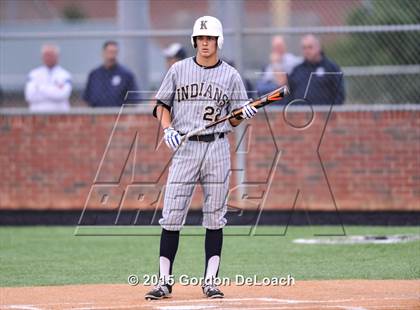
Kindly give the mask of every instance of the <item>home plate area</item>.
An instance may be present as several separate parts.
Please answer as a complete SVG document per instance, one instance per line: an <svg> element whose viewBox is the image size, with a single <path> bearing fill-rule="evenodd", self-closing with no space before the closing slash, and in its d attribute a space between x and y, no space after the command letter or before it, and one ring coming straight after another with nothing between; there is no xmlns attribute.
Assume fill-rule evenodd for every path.
<svg viewBox="0 0 420 310"><path fill-rule="evenodd" d="M222 287L227 298L211 300L204 298L199 287L190 287L175 285L173 297L157 301L146 301L143 296L151 288L143 286L131 286L122 284L51 286L38 287L0 288L1 294L0 309L41 310L89 310L138 309L161 310L236 309L242 310L247 309L268 310L273 309L343 309L352 310L375 309L420 309L420 280L339 280L317 281L296 281L295 285L289 287L273 286L233 286Z"/></svg>

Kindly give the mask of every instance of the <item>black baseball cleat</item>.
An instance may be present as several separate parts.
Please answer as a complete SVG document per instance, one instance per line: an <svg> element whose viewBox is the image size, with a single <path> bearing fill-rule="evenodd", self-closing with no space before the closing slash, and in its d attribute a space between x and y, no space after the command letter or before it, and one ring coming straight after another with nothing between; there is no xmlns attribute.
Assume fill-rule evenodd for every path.
<svg viewBox="0 0 420 310"><path fill-rule="evenodd" d="M224 298L224 295L218 287L214 285L207 285L202 287L203 291L203 292L206 296L206 297L214 299L219 298Z"/></svg>
<svg viewBox="0 0 420 310"><path fill-rule="evenodd" d="M148 300L158 300L171 297L171 295L172 287L168 285L157 285L149 292L145 295L145 299Z"/></svg>

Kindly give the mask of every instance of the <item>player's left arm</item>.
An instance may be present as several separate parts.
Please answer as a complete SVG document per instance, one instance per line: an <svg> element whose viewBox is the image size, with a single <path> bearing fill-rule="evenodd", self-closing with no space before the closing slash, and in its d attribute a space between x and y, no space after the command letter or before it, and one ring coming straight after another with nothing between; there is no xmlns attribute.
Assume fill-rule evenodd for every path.
<svg viewBox="0 0 420 310"><path fill-rule="evenodd" d="M229 119L230 124L234 127L238 126L244 119L250 119L255 116L258 111L256 107L250 105L248 101L242 108L242 114L235 118Z"/></svg>
<svg viewBox="0 0 420 310"><path fill-rule="evenodd" d="M243 82L238 73L234 80L233 92L231 97L232 99L232 110L239 109L243 110L239 116L235 118L229 119L231 126L235 127L239 125L244 119L249 119L255 116L258 111L254 106L249 105L249 101L246 90L244 86Z"/></svg>

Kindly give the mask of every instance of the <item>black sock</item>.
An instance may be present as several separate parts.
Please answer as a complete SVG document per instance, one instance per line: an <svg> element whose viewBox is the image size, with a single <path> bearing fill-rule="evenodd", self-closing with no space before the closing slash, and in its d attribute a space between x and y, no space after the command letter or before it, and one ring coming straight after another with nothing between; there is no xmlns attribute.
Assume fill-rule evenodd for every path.
<svg viewBox="0 0 420 310"><path fill-rule="evenodd" d="M206 277L206 275L208 267L209 260L214 256L218 256L219 260L219 264L217 266L217 271L215 275L215 277L217 277L219 269L220 259L223 242L223 229L219 229L215 230L208 229L206 230L205 245L205 254L206 258L205 267L204 277Z"/></svg>
<svg viewBox="0 0 420 310"><path fill-rule="evenodd" d="M162 230L160 242L160 258L164 257L165 259L166 257L169 261L169 275L172 275L172 268L178 247L179 241L179 231L171 231L163 229ZM161 274L161 262L159 265L159 276L163 276ZM171 287L170 285L167 286Z"/></svg>

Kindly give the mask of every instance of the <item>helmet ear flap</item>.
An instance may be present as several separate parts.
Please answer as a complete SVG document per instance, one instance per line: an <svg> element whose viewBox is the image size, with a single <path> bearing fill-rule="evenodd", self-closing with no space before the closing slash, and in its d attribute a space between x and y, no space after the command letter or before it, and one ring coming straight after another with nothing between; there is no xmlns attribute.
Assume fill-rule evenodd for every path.
<svg viewBox="0 0 420 310"><path fill-rule="evenodd" d="M223 36L224 35L220 36L217 38L217 45L220 50L222 49L224 39Z"/></svg>
<svg viewBox="0 0 420 310"><path fill-rule="evenodd" d="M196 39L196 37L191 36L191 43L193 47L193 48L197 48Z"/></svg>

